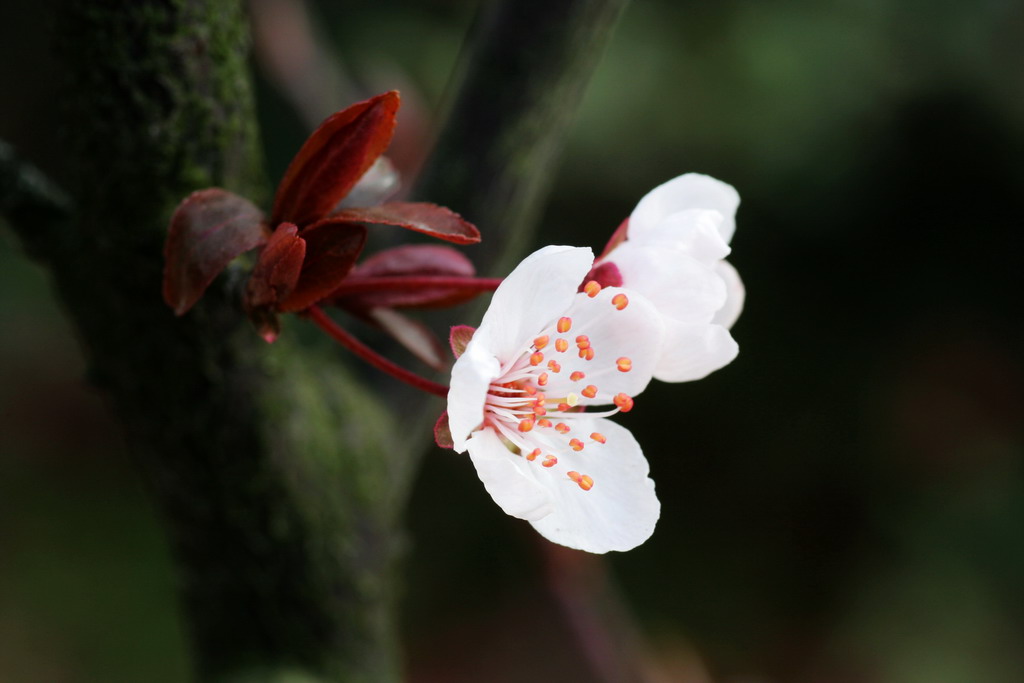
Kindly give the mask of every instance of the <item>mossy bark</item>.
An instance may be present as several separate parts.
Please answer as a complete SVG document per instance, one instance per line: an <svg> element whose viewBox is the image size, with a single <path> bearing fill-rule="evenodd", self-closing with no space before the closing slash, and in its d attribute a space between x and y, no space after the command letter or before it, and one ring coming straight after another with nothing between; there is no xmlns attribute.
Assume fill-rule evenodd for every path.
<svg viewBox="0 0 1024 683"><path fill-rule="evenodd" d="M248 29L238 0L104 0L70 4L60 24L59 41L70 75L67 97L67 177L75 207L73 218L42 236L21 225L33 253L47 262L85 348L92 381L104 391L127 428L131 444L170 532L199 680L310 680L385 681L398 679L391 579L397 524L393 499L388 492L389 471L402 449L393 443L390 418L337 363L318 348L297 348L290 333L272 347L261 341L240 313L234 272L220 278L197 308L178 320L161 300L162 246L170 213L183 196L199 187L222 186L256 199L265 194L247 63Z"/></svg>

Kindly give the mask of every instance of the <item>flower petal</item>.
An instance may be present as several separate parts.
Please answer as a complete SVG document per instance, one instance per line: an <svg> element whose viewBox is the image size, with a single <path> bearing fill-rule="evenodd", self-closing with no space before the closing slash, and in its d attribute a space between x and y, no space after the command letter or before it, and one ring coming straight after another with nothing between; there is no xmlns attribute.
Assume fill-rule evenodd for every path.
<svg viewBox="0 0 1024 683"><path fill-rule="evenodd" d="M738 346L724 326L709 324L687 324L665 318L666 332L665 343L653 377L664 382L680 382L700 379L731 362L738 353Z"/></svg>
<svg viewBox="0 0 1024 683"><path fill-rule="evenodd" d="M711 265L728 256L731 250L720 234L720 227L724 219L717 210L686 209L668 215L654 228L643 232L629 243L636 245L668 247L678 249L703 264ZM610 256L614 260L614 251Z"/></svg>
<svg viewBox="0 0 1024 683"><path fill-rule="evenodd" d="M711 266L700 263L688 255L681 249L666 245L660 246L643 246L628 240L609 255L609 260L617 265L622 275L624 288L639 292L651 301L661 315L683 322L692 323L708 323L726 301L726 290L724 282Z"/></svg>
<svg viewBox="0 0 1024 683"><path fill-rule="evenodd" d="M551 396L567 396L570 392L579 394L586 385L595 385L598 389L597 395L585 403L592 405L609 404L620 391L632 397L642 392L650 381L662 348L664 333L662 317L647 299L632 290L609 287L602 289L593 299L586 294L578 294L564 315L571 319L572 328L562 335L552 326L538 333L552 339L563 338L569 342L568 351L560 353L548 345L548 358L556 361L560 367L558 372L549 372L547 392ZM580 358L576 338L584 334L595 354L591 361ZM611 301L620 294L626 294L629 304L620 311ZM617 360L624 357L631 360L631 369L626 373L618 369ZM578 371L585 375L585 380L572 381L571 376Z"/></svg>
<svg viewBox="0 0 1024 683"><path fill-rule="evenodd" d="M593 553L629 550L646 541L652 534L660 514L660 504L655 493L654 482L648 477L649 467L640 447L629 431L608 419L573 420L573 431L582 434L601 433L607 441L603 444L592 442L580 453L567 448L557 454L558 464L546 469L537 461L530 463L530 471L546 489L553 506L553 512L530 522L538 532L552 542ZM567 475L569 471L587 475L593 479L593 488L585 491Z"/></svg>
<svg viewBox="0 0 1024 683"><path fill-rule="evenodd" d="M720 261L715 265L715 269L725 284L727 294L725 303L712 319L712 323L723 326L728 329L732 327L742 311L745 300L745 287L736 269L726 261Z"/></svg>
<svg viewBox="0 0 1024 683"><path fill-rule="evenodd" d="M482 422L484 413L484 404L490 383L500 373L500 363L486 345L478 341L480 334L476 333L464 351L453 366L448 401L449 424L455 451L462 453L466 451L466 442L470 435Z"/></svg>
<svg viewBox="0 0 1024 683"><path fill-rule="evenodd" d="M547 246L535 252L522 261L504 280L495 293L470 346L484 343L494 356L506 362L525 349L529 342L543 329L556 321L573 302L578 286L593 264L593 255L590 249L561 246Z"/></svg>
<svg viewBox="0 0 1024 683"><path fill-rule="evenodd" d="M484 428L474 433L465 444L478 475L487 491L506 514L525 520L537 520L551 514L553 509L549 490L537 480L530 470L528 462L523 458L510 452L492 428Z"/></svg>
<svg viewBox="0 0 1024 683"><path fill-rule="evenodd" d="M629 239L638 238L648 231L657 228L658 224L671 214L686 209L708 209L717 211L724 217L719 231L726 244L730 241L735 230L735 213L740 201L738 193L732 186L706 175L689 173L677 177L655 188L642 198L630 216Z"/></svg>

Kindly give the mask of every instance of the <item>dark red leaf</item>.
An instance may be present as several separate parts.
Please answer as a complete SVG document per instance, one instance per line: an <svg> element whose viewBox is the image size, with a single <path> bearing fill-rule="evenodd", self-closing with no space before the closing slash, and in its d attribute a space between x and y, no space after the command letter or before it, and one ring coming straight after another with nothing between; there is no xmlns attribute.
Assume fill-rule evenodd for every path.
<svg viewBox="0 0 1024 683"><path fill-rule="evenodd" d="M627 239L629 219L627 216L613 233L600 256L599 256L597 260L605 257L616 247Z"/></svg>
<svg viewBox="0 0 1024 683"><path fill-rule="evenodd" d="M374 277L404 275L434 275L471 277L476 274L473 262L460 252L450 247L432 244L405 245L380 251L368 257L353 270L352 277Z"/></svg>
<svg viewBox="0 0 1024 683"><path fill-rule="evenodd" d="M249 200L218 188L209 188L193 193L179 205L172 216L164 249L165 264L163 286L163 298L177 315L182 315L196 303L216 276L237 256L264 243L266 236L262 212Z"/></svg>
<svg viewBox="0 0 1024 683"><path fill-rule="evenodd" d="M303 230L300 235L306 244L305 258L298 282L290 295L279 304L278 310L286 313L307 308L330 294L348 275L363 248L366 238L366 229L362 226L327 218Z"/></svg>
<svg viewBox="0 0 1024 683"><path fill-rule="evenodd" d="M436 370L444 370L449 367L443 345L434 333L424 324L395 311L390 308L374 308L368 311L366 318L385 331L421 361Z"/></svg>
<svg viewBox="0 0 1024 683"><path fill-rule="evenodd" d="M480 241L480 234L477 228L449 209L429 203L391 202L373 207L346 209L334 214L335 218L366 224L395 226L419 232L457 244L472 244Z"/></svg>
<svg viewBox="0 0 1024 683"><path fill-rule="evenodd" d="M475 332L475 328L465 325L460 325L451 327L449 341L453 353L456 359L461 356L469 342L472 338Z"/></svg>
<svg viewBox="0 0 1024 683"><path fill-rule="evenodd" d="M449 425L448 416L447 411L443 411L435 425L434 430L434 436L436 444L441 448L450 449L454 449L454 444Z"/></svg>
<svg viewBox="0 0 1024 683"><path fill-rule="evenodd" d="M404 245L376 253L357 266L349 277L348 282L378 277L409 276L434 276L471 277L476 273L471 261L455 249L440 245ZM357 293L339 294L331 298L334 304L346 309L355 311L381 307L392 308L439 308L457 305L473 298L482 292L478 289L470 289L412 284L408 288L368 289Z"/></svg>
<svg viewBox="0 0 1024 683"><path fill-rule="evenodd" d="M351 106L327 118L309 137L292 160L277 190L272 216L272 223L287 221L303 226L322 218L332 211L389 145L395 126L395 115L399 105L399 94L395 91L391 91Z"/></svg>
<svg viewBox="0 0 1024 683"><path fill-rule="evenodd" d="M261 252L246 287L245 306L248 311L255 311L259 309L273 309L290 295L298 283L306 249L306 241L297 234L297 227L290 223L283 223L278 226Z"/></svg>

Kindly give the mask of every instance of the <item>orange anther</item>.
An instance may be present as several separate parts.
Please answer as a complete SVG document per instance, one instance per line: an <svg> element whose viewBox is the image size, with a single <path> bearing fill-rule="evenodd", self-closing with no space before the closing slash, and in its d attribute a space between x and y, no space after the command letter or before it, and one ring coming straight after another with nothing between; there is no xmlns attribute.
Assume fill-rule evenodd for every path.
<svg viewBox="0 0 1024 683"><path fill-rule="evenodd" d="M587 361L593 360L595 356L595 352L593 348L589 347L587 348L581 348L579 351L579 357Z"/></svg>
<svg viewBox="0 0 1024 683"><path fill-rule="evenodd" d="M574 371L570 376L570 380L574 381L578 381L585 378L585 374L580 371Z"/></svg>
<svg viewBox="0 0 1024 683"><path fill-rule="evenodd" d="M532 385L525 385L523 388L526 394L531 396L537 393L537 388Z"/></svg>
<svg viewBox="0 0 1024 683"><path fill-rule="evenodd" d="M518 427L519 432L527 432L531 431L534 427L534 418L525 418L519 422Z"/></svg>
<svg viewBox="0 0 1024 683"><path fill-rule="evenodd" d="M595 298L602 288L600 284L597 281L591 280L584 285L583 291L591 298Z"/></svg>
<svg viewBox="0 0 1024 683"><path fill-rule="evenodd" d="M556 328L559 333L563 333L568 332L572 325L572 321L570 317L561 317L557 323Z"/></svg>
<svg viewBox="0 0 1024 683"><path fill-rule="evenodd" d="M543 418L537 421L537 426L544 428L549 428L553 425L550 420L546 418Z"/></svg>
<svg viewBox="0 0 1024 683"><path fill-rule="evenodd" d="M561 369L560 365L556 360L551 360L546 364L550 370L555 373L559 373Z"/></svg>
<svg viewBox="0 0 1024 683"><path fill-rule="evenodd" d="M568 403L562 402L563 403L559 403L558 408L557 406L558 411L565 412L569 411L571 407Z"/></svg>
<svg viewBox="0 0 1024 683"><path fill-rule="evenodd" d="M552 455L547 455L541 465L549 468L555 465L558 461L556 457Z"/></svg>
<svg viewBox="0 0 1024 683"><path fill-rule="evenodd" d="M547 335L536 337L533 344L536 349L540 350L546 347L549 341L549 336Z"/></svg>
<svg viewBox="0 0 1024 683"><path fill-rule="evenodd" d="M577 483L583 491L588 491L592 488L594 484L594 480L588 475L582 475L581 480Z"/></svg>
<svg viewBox="0 0 1024 683"><path fill-rule="evenodd" d="M542 372L537 378L537 384L540 386L545 386L548 381L548 375L546 372Z"/></svg>
<svg viewBox="0 0 1024 683"><path fill-rule="evenodd" d="M542 416L546 414L546 409L543 404L538 403L534 405L532 410L534 414L538 416Z"/></svg>
<svg viewBox="0 0 1024 683"><path fill-rule="evenodd" d="M570 432L570 427L566 424L562 422L555 424L555 430L563 434Z"/></svg>
<svg viewBox="0 0 1024 683"><path fill-rule="evenodd" d="M544 356L542 352L539 351L534 353L530 357L530 361L529 361L531 365L536 366L543 362Z"/></svg>
<svg viewBox="0 0 1024 683"><path fill-rule="evenodd" d="M590 347L590 343L588 335L578 335L575 340L578 347L582 349Z"/></svg>
<svg viewBox="0 0 1024 683"><path fill-rule="evenodd" d="M567 474L568 478L577 484L581 482L583 476L579 472L575 471L568 471Z"/></svg>
<svg viewBox="0 0 1024 683"><path fill-rule="evenodd" d="M558 338L555 342L555 347L556 351L561 352L565 352L568 347L568 341L563 338Z"/></svg>
<svg viewBox="0 0 1024 683"><path fill-rule="evenodd" d="M630 358L626 357L621 357L616 360L617 368L621 372L629 372L632 367L632 362Z"/></svg>
<svg viewBox="0 0 1024 683"><path fill-rule="evenodd" d="M542 452L540 448L536 448L525 456L528 461L534 461Z"/></svg>
<svg viewBox="0 0 1024 683"><path fill-rule="evenodd" d="M590 436L593 440L602 444L606 443L607 439L604 435L598 432L593 432Z"/></svg>
<svg viewBox="0 0 1024 683"><path fill-rule="evenodd" d="M629 302L627 297L624 293L619 293L612 298L611 302L618 310L622 310L627 307Z"/></svg>
<svg viewBox="0 0 1024 683"><path fill-rule="evenodd" d="M634 402L633 398L624 393L617 393L612 402L619 408L621 412L628 412L633 408Z"/></svg>
<svg viewBox="0 0 1024 683"><path fill-rule="evenodd" d="M579 393L588 398L595 398L597 393L598 389L595 385L588 385Z"/></svg>
<svg viewBox="0 0 1024 683"><path fill-rule="evenodd" d="M569 443L570 447L575 451L580 451L584 449L584 443L577 438L572 438Z"/></svg>

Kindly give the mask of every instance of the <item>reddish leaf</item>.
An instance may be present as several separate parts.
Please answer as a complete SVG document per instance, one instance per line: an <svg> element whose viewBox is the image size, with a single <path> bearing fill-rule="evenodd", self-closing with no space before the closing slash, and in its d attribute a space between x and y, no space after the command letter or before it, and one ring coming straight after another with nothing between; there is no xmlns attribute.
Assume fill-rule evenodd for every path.
<svg viewBox="0 0 1024 683"><path fill-rule="evenodd" d="M436 370L444 370L448 368L443 346L433 332L424 324L408 317L389 308L373 308L368 313L368 318L384 330L421 361Z"/></svg>
<svg viewBox="0 0 1024 683"><path fill-rule="evenodd" d="M363 248L366 238L366 228L328 218L301 231L301 237L306 243L305 258L298 282L289 296L279 304L278 311L289 312L305 309L328 295L346 278Z"/></svg>
<svg viewBox="0 0 1024 683"><path fill-rule="evenodd" d="M374 277L404 275L435 275L471 277L476 274L473 262L460 252L450 247L432 244L419 245L405 245L380 251L370 256L357 266L353 272L351 277Z"/></svg>
<svg viewBox="0 0 1024 683"><path fill-rule="evenodd" d="M440 276L471 277L476 273L472 262L461 253L449 247L438 245L404 245L376 253L357 266L349 277L349 282L377 277L410 276ZM371 290L339 295L332 300L338 306L352 310L366 310L379 307L396 308L435 308L452 306L469 300L480 294L479 290L469 290L452 287L424 286L420 284L413 284L406 288L394 288Z"/></svg>
<svg viewBox="0 0 1024 683"><path fill-rule="evenodd" d="M434 432L435 443L441 448L450 449L454 449L454 444L449 425L448 414L445 410L440 416L435 425Z"/></svg>
<svg viewBox="0 0 1024 683"><path fill-rule="evenodd" d="M165 264L163 286L163 298L177 315L182 315L196 303L216 276L237 256L264 243L266 238L262 212L249 200L218 188L209 188L193 193L179 205L172 216L164 249Z"/></svg>
<svg viewBox="0 0 1024 683"><path fill-rule="evenodd" d="M458 325L451 328L449 341L454 356L457 359L464 353L465 349L475 332L475 328L465 325Z"/></svg>
<svg viewBox="0 0 1024 683"><path fill-rule="evenodd" d="M599 256L597 260L604 258L616 247L627 239L629 219L627 216L613 233L600 256Z"/></svg>
<svg viewBox="0 0 1024 683"><path fill-rule="evenodd" d="M278 188L272 213L272 223L287 221L305 225L325 217L352 188L389 145L394 129L396 112L399 106L399 94L395 91L391 91L351 106L327 118L309 137L292 160Z"/></svg>
<svg viewBox="0 0 1024 683"><path fill-rule="evenodd" d="M306 250L306 241L297 234L297 227L290 223L282 223L277 228L260 254L258 262L253 270L246 287L245 306L248 311L254 311L265 308L275 308L278 302L285 300L295 288L298 282Z"/></svg>
<svg viewBox="0 0 1024 683"><path fill-rule="evenodd" d="M395 226L419 232L444 240L458 244L472 244L480 241L480 234L477 228L449 209L429 203L392 202L373 207L346 209L334 214L335 218L366 224Z"/></svg>

